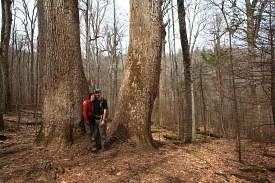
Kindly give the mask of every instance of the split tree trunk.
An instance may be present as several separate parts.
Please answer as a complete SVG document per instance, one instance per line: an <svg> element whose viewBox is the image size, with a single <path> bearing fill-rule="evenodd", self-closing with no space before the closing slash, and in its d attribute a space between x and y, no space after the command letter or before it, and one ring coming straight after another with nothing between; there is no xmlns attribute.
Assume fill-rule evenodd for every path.
<svg viewBox="0 0 275 183"><path fill-rule="evenodd" d="M157 91L159 81L161 60L162 38L163 29L162 26L161 0L130 0L130 39L128 51L128 55L118 99L113 125L109 129L109 133L122 139L128 138L134 142L138 146L146 148L153 149L153 144L151 132L151 120L152 110Z"/></svg>

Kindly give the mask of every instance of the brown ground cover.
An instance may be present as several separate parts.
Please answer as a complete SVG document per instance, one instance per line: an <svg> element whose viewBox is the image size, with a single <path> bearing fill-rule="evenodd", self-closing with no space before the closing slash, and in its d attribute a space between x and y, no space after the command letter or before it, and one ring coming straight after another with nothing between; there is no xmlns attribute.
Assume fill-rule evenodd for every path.
<svg viewBox="0 0 275 183"><path fill-rule="evenodd" d="M233 140L227 140L210 138L207 143L199 142L196 144L177 144L163 138L169 131L158 132L153 134L154 138L160 143L160 148L152 152L145 151L136 147L132 144L128 142L121 143L117 142L109 143L105 152L92 153L85 150L83 141L78 141L70 147L59 151L53 151L46 148L34 147L33 143L37 129L34 125L21 124L17 127L15 114L5 115L5 119L10 128L18 128L18 130L11 132L6 132L2 134L10 139L0 140L0 183L29 182L49 182L72 183L86 182L115 183L148 183L155 182L159 183L192 182L253 182L257 183L264 182L275 182L275 173L273 172L275 167L275 148L274 144L266 144L247 141L243 141L243 163L238 162L238 157ZM28 114L21 116L28 121ZM246 172L240 170L245 168Z"/></svg>

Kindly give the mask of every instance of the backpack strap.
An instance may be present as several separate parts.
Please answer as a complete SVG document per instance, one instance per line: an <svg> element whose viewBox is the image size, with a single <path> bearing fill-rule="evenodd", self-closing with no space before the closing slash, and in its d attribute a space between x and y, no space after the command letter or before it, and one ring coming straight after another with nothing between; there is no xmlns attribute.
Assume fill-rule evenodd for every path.
<svg viewBox="0 0 275 183"><path fill-rule="evenodd" d="M103 103L105 99L102 97L100 100L100 113L102 116L103 112Z"/></svg>

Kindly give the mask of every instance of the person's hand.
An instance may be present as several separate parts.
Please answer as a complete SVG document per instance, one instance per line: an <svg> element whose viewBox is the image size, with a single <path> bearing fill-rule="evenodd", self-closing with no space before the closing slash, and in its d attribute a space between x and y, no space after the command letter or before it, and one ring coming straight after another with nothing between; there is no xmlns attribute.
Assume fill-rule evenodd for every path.
<svg viewBox="0 0 275 183"><path fill-rule="evenodd" d="M100 125L102 126L105 125L105 120L102 120Z"/></svg>

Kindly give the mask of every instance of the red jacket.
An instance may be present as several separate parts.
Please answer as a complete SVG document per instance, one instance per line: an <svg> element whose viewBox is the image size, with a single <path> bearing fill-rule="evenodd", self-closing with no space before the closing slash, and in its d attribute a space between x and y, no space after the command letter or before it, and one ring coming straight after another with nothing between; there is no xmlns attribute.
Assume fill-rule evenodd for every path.
<svg viewBox="0 0 275 183"><path fill-rule="evenodd" d="M90 124L89 120L88 119L88 115L90 116L94 116L94 106L92 101L91 100L87 100L84 102L83 109L83 113L84 121L86 124Z"/></svg>

